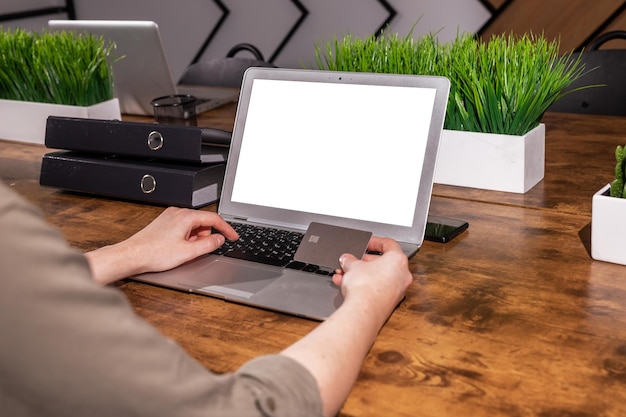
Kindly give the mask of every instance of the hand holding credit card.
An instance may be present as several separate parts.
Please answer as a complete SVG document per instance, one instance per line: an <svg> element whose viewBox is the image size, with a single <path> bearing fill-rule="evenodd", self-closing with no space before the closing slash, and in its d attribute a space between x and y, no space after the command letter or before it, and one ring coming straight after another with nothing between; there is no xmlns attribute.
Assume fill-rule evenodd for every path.
<svg viewBox="0 0 626 417"><path fill-rule="evenodd" d="M294 260L329 268L333 270L340 268L339 259L342 254L346 253L350 253L358 258L362 257L367 249L369 242L372 236L371 232L314 222L312 221L295 254Z"/></svg>

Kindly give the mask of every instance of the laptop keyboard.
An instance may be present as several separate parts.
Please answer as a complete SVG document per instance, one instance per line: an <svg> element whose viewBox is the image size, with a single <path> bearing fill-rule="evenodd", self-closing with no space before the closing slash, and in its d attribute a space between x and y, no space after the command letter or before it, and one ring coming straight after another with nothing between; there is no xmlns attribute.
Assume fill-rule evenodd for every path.
<svg viewBox="0 0 626 417"><path fill-rule="evenodd" d="M240 259L281 267L300 270L304 272L308 272L326 275L331 275L332 273L316 265L295 261L294 255L303 237L304 233L240 223L228 222L241 237L236 241L232 242L228 241L213 253L217 255Z"/></svg>

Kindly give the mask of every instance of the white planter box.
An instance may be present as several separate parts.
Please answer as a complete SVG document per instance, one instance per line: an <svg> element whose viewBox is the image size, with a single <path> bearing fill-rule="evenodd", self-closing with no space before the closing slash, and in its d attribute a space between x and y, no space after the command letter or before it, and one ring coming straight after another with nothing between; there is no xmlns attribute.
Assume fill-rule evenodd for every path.
<svg viewBox="0 0 626 417"><path fill-rule="evenodd" d="M51 115L57 116L102 119L121 119L119 100L115 98L98 104L86 107L22 101L0 100L0 139L5 139L42 144L44 143L47 117Z"/></svg>
<svg viewBox="0 0 626 417"><path fill-rule="evenodd" d="M626 213L626 199L621 198L611 197L608 191L611 185L607 185L593 195L592 204L591 247L591 254L593 259L619 264L626 265L626 246L624 243L624 236L626 236L626 222L623 221Z"/></svg>
<svg viewBox="0 0 626 417"><path fill-rule="evenodd" d="M435 183L517 193L525 193L543 179L545 167L545 125L541 124L523 136L444 130L441 138L434 178Z"/></svg>

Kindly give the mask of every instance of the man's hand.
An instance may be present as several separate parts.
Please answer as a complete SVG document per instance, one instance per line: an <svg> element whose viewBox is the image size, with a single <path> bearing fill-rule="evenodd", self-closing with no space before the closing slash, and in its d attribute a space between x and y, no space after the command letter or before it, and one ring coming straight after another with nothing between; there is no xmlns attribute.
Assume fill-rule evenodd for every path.
<svg viewBox="0 0 626 417"><path fill-rule="evenodd" d="M165 210L147 226L125 241L90 252L86 254L91 267L94 279L104 285L119 279L146 272L154 272L168 270L202 255L213 251L222 245L226 239L233 240L238 239L238 234L217 213L170 207Z"/></svg>
<svg viewBox="0 0 626 417"><path fill-rule="evenodd" d="M339 309L309 334L283 351L282 354L295 359L311 372L318 384L324 405L324 416L335 416L341 407L356 379L363 360L381 328L402 298L407 287L412 283L413 279L408 267L408 259L395 240L374 237L370 242L369 250L381 253L381 255L365 255L361 261L352 255L345 254L340 257L341 268L333 277L333 282L341 288L344 300Z"/></svg>
<svg viewBox="0 0 626 417"><path fill-rule="evenodd" d="M367 254L360 260L350 254L343 254L340 259L341 268L336 271L332 281L340 287L345 300L353 298L360 299L375 306L389 310L385 314L382 310L380 314L385 320L402 299L407 288L412 283L413 278L408 268L408 259L399 246L393 239L373 237L367 250L381 253L381 255L373 255Z"/></svg>

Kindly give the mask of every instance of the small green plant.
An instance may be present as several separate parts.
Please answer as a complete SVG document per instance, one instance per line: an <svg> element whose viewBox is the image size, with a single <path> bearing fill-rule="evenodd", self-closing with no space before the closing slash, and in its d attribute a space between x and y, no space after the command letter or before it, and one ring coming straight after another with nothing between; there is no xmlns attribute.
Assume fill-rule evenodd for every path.
<svg viewBox="0 0 626 417"><path fill-rule="evenodd" d="M621 146L617 146L615 152L616 163L615 168L615 178L610 184L610 197L626 198L626 190L625 185L626 175L625 171L626 167L626 148Z"/></svg>
<svg viewBox="0 0 626 417"><path fill-rule="evenodd" d="M321 44L316 42L315 50L317 68L339 71L433 75L447 77L452 82L444 128L452 130L458 130L515 135L523 135L538 125L545 111L558 99L567 93L566 88L584 73L584 65L578 60L571 60L571 55L559 55L559 41L546 41L544 36L525 36L504 35L494 36L487 44L468 34L459 36L452 42L441 44L433 33L414 39L411 34L403 38L397 34L384 33L378 37L372 36L362 39L350 35Z"/></svg>
<svg viewBox="0 0 626 417"><path fill-rule="evenodd" d="M85 34L76 34L72 32L30 32L20 29L12 30L0 30L0 99L39 102L83 106L93 105L114 98L112 69L108 59L115 45L105 43L103 38Z"/></svg>

